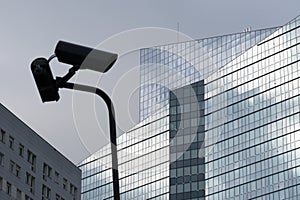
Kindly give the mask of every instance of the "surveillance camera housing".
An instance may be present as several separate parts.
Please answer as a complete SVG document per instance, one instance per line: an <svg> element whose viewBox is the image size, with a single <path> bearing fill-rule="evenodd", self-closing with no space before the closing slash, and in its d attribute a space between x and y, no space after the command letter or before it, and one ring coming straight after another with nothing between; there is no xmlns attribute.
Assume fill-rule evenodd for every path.
<svg viewBox="0 0 300 200"><path fill-rule="evenodd" d="M40 96L43 102L56 101L58 101L60 97L59 98L58 88L54 79L48 62L47 59L43 58L37 58L32 62L31 66L31 70L35 80Z"/></svg>
<svg viewBox="0 0 300 200"><path fill-rule="evenodd" d="M108 71L114 64L116 62L118 55L113 53L103 51L70 43L62 41L59 41L55 49L55 54L59 62L65 63L68 64L75 66L80 66L80 69L88 69L104 73Z"/></svg>

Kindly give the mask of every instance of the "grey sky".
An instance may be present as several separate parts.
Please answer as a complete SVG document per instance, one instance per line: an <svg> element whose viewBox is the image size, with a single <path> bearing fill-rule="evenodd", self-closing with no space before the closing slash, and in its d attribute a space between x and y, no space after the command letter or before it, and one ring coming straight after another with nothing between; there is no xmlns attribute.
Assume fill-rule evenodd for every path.
<svg viewBox="0 0 300 200"><path fill-rule="evenodd" d="M180 25L180 31L194 38L201 38L237 32L241 32L245 28L250 26L254 29L264 28L282 25L298 15L300 4L300 0L270 0L266 1L258 0L247 1L241 0L208 0L180 1L176 0L162 1L157 0L145 1L138 0L130 1L85 1L77 2L68 0L64 1L55 0L46 2L36 1L1 1L0 6L0 50L1 54L0 59L1 78L0 83L0 102L13 112L67 157L77 163L90 154L81 142L74 125L71 101L72 93L65 91L61 92L61 99L58 103L42 104L33 81L29 66L33 59L40 56L48 57L52 54L57 41L62 39L90 46L96 46L104 40L113 35L129 29L147 27L162 27L176 30L178 21ZM56 75L64 73L67 69L57 62L53 62L53 70ZM95 103L101 112L105 109L104 104L100 101ZM105 127L107 121L102 120L100 125ZM106 111L101 118L106 118Z"/></svg>

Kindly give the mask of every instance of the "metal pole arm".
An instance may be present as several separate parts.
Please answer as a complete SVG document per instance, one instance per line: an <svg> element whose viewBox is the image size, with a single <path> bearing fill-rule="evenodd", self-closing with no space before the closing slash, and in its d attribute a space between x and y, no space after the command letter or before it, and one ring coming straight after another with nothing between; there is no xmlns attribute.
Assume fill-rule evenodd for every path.
<svg viewBox="0 0 300 200"><path fill-rule="evenodd" d="M63 83L65 84L60 84L59 87L64 88L80 91L92 93L96 94L102 98L105 102L108 109L109 115L110 135L111 144L112 162L113 185L114 197L115 200L120 200L119 182L118 165L117 149L116 132L116 128L115 113L113 104L109 96L103 91L98 88L93 87L79 84L71 83Z"/></svg>

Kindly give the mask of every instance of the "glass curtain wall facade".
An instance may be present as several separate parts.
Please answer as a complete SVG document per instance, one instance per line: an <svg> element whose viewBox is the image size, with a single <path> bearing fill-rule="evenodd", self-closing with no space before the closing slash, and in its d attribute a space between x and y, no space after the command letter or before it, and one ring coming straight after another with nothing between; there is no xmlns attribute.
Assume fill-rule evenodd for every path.
<svg viewBox="0 0 300 200"><path fill-rule="evenodd" d="M169 179L170 187L169 195L170 199L200 199L205 197L205 156L202 156L200 150L204 148L205 129L204 106L204 81L199 81L191 85L180 88L170 92L170 102L169 100L170 109L170 181Z"/></svg>
<svg viewBox="0 0 300 200"><path fill-rule="evenodd" d="M120 175L121 199L280 199L300 199L300 150L299 109L300 69L298 60L300 51L300 18L298 17L285 26L218 37L191 41L156 47L141 50L141 69L140 114L141 122L132 129L118 138L118 151ZM83 172L82 181L82 199L113 199L110 150L109 145L95 153L81 163L80 168Z"/></svg>
<svg viewBox="0 0 300 200"><path fill-rule="evenodd" d="M210 114L221 112L226 114L225 123L216 121L207 125L205 129L205 138L209 140L214 135L214 131L221 127L224 131L220 133L218 141L206 144L206 148L213 147L205 158L205 191L206 199L300 199L300 155L299 142L300 136L299 117L300 61L300 17L297 18L281 28L228 64L217 73L205 79L205 101L205 119L209 119ZM218 98L227 99L226 105L213 106L214 102L219 102Z"/></svg>
<svg viewBox="0 0 300 200"><path fill-rule="evenodd" d="M135 200L146 199L168 199L169 191L169 129L168 106L158 111L153 115L122 135L117 139L118 145L118 152L120 187L121 199L131 199ZM110 144L103 148L88 158L83 161L79 167L83 171L82 178L82 200L96 200L109 199L113 200L113 189L112 182Z"/></svg>
<svg viewBox="0 0 300 200"><path fill-rule="evenodd" d="M164 106L168 105L169 97L169 91L204 79L231 61L278 29L278 27L272 28L233 34L196 40L185 42L143 49L140 52L141 74L140 105L140 119L141 121L145 119L157 110Z"/></svg>

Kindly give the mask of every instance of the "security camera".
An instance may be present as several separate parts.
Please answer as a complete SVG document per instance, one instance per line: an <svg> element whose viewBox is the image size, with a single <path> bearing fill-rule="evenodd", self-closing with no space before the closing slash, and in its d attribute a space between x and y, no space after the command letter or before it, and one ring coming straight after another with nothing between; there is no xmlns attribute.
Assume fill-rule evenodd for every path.
<svg viewBox="0 0 300 200"><path fill-rule="evenodd" d="M43 58L36 58L31 64L31 70L35 80L40 96L43 102L56 101L58 101L60 97L59 98L58 88L54 79L47 59Z"/></svg>
<svg viewBox="0 0 300 200"><path fill-rule="evenodd" d="M55 55L53 55L48 59L42 58L38 58L34 60L31 64L31 70L33 75L40 95L43 102L58 101L60 97L58 92L59 88L63 88L69 79L74 75L77 70L82 69L88 69L96 71L103 73L107 72L114 64L116 62L118 55L113 53L107 52L78 45L62 41L59 41L55 49ZM73 66L65 76L54 79L51 71L49 62L56 57L59 62L72 65Z"/></svg>
<svg viewBox="0 0 300 200"><path fill-rule="evenodd" d="M88 69L104 73L108 71L113 65L116 62L118 55L113 53L103 51L70 43L63 41L59 41L55 49L55 54L59 62L60 62L71 65L80 67L80 69Z"/></svg>

